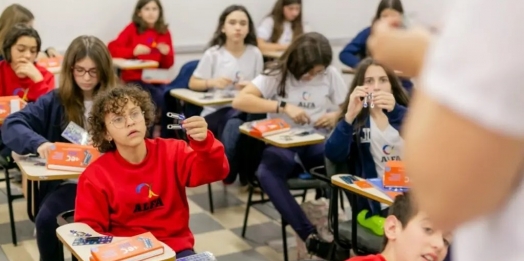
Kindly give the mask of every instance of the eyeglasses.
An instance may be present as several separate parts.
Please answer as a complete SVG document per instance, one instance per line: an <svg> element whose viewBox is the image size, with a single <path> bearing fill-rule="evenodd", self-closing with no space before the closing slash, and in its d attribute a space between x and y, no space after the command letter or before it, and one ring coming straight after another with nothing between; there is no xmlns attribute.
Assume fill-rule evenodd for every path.
<svg viewBox="0 0 524 261"><path fill-rule="evenodd" d="M77 67L72 67L74 75L77 76L83 76L87 73L92 77L96 78L97 76L97 70L95 68L88 70L83 69L85 68Z"/></svg>
<svg viewBox="0 0 524 261"><path fill-rule="evenodd" d="M127 118L129 117L134 123L138 123L144 120L144 112L142 111L133 111L127 116L118 116L114 117L111 121L111 124L116 128L121 129L125 127L127 123Z"/></svg>

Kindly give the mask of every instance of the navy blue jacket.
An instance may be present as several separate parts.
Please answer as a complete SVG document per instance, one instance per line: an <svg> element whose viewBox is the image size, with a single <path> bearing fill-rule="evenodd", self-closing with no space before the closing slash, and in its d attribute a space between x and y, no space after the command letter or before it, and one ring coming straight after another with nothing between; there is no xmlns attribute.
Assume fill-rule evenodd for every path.
<svg viewBox="0 0 524 261"><path fill-rule="evenodd" d="M69 142L60 135L68 123L63 124L64 110L63 105L59 98L57 90L54 90L38 98L36 102L27 104L27 106L21 110L8 116L4 121L1 131L3 143L10 149L18 154L23 155L31 153L37 153L37 148L45 142Z"/></svg>

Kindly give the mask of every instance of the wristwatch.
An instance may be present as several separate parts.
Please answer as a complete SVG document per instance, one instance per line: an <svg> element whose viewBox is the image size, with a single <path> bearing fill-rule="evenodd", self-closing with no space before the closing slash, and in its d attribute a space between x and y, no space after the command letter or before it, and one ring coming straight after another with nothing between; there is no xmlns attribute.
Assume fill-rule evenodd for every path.
<svg viewBox="0 0 524 261"><path fill-rule="evenodd" d="M287 103L285 102L287 101L280 100L278 103L278 104L276 112L279 113L280 113L280 110L284 111L282 110L284 110Z"/></svg>

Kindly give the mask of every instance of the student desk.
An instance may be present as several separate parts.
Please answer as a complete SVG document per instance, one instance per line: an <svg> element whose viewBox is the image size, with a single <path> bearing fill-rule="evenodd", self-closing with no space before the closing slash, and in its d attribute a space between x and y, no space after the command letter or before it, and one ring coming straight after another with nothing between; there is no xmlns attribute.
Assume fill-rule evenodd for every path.
<svg viewBox="0 0 524 261"><path fill-rule="evenodd" d="M280 58L282 56L283 52L279 51L271 51L273 52L265 51L267 52L262 52L262 55L267 58L276 59Z"/></svg>
<svg viewBox="0 0 524 261"><path fill-rule="evenodd" d="M117 69L124 70L135 70L142 69L157 68L159 65L159 63L155 61L141 60L130 60L119 58L114 58L113 60L113 64Z"/></svg>
<svg viewBox="0 0 524 261"><path fill-rule="evenodd" d="M85 223L71 223L64 225L57 228L56 233L59 239L76 258L80 261L88 261L91 255L90 250L96 245L92 245L74 246L72 244L76 237L70 232L72 230L81 232L88 233L95 237L98 236L103 236L95 231ZM159 256L153 257L146 260L148 261L163 261L176 260L176 254L171 248L166 245L162 243L164 246L164 254ZM125 239L124 237L114 237L112 242L116 242Z"/></svg>
<svg viewBox="0 0 524 261"><path fill-rule="evenodd" d="M39 181L47 181L79 178L81 172L50 170L45 166L39 165L43 160L33 157L21 156L13 152L12 156L19 168L23 176L27 181L26 189L27 197L27 213L30 220L34 222L36 215L38 212L40 202L38 198L39 190Z"/></svg>
<svg viewBox="0 0 524 261"><path fill-rule="evenodd" d="M170 91L170 95L176 98L189 103L202 107L206 106L223 105L231 104L234 98L231 97L223 98L219 92L214 93L213 98L204 98L204 92L199 92L187 89L174 89Z"/></svg>
<svg viewBox="0 0 524 261"><path fill-rule="evenodd" d="M391 198L379 190L373 187L371 188L361 188L354 184L349 184L344 181L341 177L346 176L351 176L350 174L338 174L331 177L331 182L333 185L355 194L374 200L387 205L390 205L394 202ZM357 177L353 176L355 178L362 180L362 178Z"/></svg>
<svg viewBox="0 0 524 261"><path fill-rule="evenodd" d="M315 133L304 136L300 136L292 135L298 130L292 129L288 131L268 136L264 137L260 137L254 136L249 133L249 129L248 124L250 123L245 123L239 127L241 133L262 141L266 143L277 147L284 148L288 148L304 146L313 145L321 143L325 140L325 136ZM283 138L286 136L291 136L290 140Z"/></svg>

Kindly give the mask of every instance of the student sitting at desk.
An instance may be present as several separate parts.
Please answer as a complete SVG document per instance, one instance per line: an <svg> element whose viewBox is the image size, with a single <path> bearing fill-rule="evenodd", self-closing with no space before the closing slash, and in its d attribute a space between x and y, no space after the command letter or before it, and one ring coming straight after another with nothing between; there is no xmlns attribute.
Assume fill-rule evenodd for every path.
<svg viewBox="0 0 524 261"><path fill-rule="evenodd" d="M120 33L116 39L107 45L114 59L115 58L150 60L158 62L160 69L168 69L173 66L175 55L170 32L164 18L164 10L159 0L138 0L132 18L132 22ZM156 106L157 119L155 123L159 122L163 101L164 85L144 83L142 80L142 69L136 70L122 70L121 77L124 82L132 82L137 84L149 92ZM160 127L156 125L155 132L160 132Z"/></svg>
<svg viewBox="0 0 524 261"><path fill-rule="evenodd" d="M20 111L12 114L6 118L2 127L2 139L6 146L18 154L23 155L31 153L37 153L43 158L47 158L48 153L52 148L54 142L68 142L61 134L69 122L73 122L84 128L88 129L87 116L91 109L93 102L93 98L97 92L116 85L116 76L113 70L111 57L104 43L100 40L91 36L80 36L72 41L65 54L60 79L60 84L59 88L43 96L34 103L28 105ZM59 260L58 241L55 231L57 227L56 217L62 212L74 209L76 190L76 180L53 182L40 182L40 193L39 198L43 199L40 209L36 216L37 243L39 248L41 261L52 261Z"/></svg>
<svg viewBox="0 0 524 261"><path fill-rule="evenodd" d="M331 105L341 105L347 92L347 88L338 70L331 66L332 58L332 50L328 40L323 35L316 33L307 33L297 38L282 57L266 72L256 78L240 92L233 102L233 107L239 110L250 113L268 113L268 118L282 118L294 127L307 126L313 128L333 128L340 111L327 112ZM314 240L319 241L314 227L289 191L286 180L301 173L302 169L295 161L296 153L307 169L324 165L324 144L317 144L286 149L269 145L264 149L261 162L256 173L262 187L284 220L288 222L297 233L302 240ZM319 256L327 255L324 251L329 251L329 244L325 243L321 248Z"/></svg>
<svg viewBox="0 0 524 261"><path fill-rule="evenodd" d="M166 139L146 139L147 127L154 121L154 107L147 92L133 86L122 86L107 91L96 97L89 120L93 145L105 154L88 166L80 177L78 188L75 215L75 222L86 223L98 233L115 236L133 236L150 231L158 239L173 249L179 258L193 254L194 238L189 228L189 210L185 188L198 186L221 180L227 175L229 169L222 145L207 128L207 124L204 118L196 116L184 120L182 125L188 135L189 147L184 140Z"/></svg>
<svg viewBox="0 0 524 261"><path fill-rule="evenodd" d="M215 95L220 97L222 90L232 92L244 88L253 79L262 72L264 64L262 55L260 51L257 47L257 43L254 25L251 17L245 7L237 5L233 5L226 8L219 17L219 21L216 30L207 50L204 54L192 76L189 83L189 88L196 91L218 91ZM241 133L237 130L233 133L223 133L224 127L228 121L236 112L230 105L222 105L220 106L205 106L201 114L205 118L209 125L209 129L223 142L231 165L237 140ZM236 178L236 173L231 173L231 177L226 183L232 183Z"/></svg>
<svg viewBox="0 0 524 261"><path fill-rule="evenodd" d="M14 25L20 23L28 25L32 27L34 22L34 16L30 10L21 5L17 4L12 4L4 9L4 10L0 15L0 50L3 49L2 44L7 34ZM37 58L48 57L55 57L61 55L53 48L49 48L44 52L39 52ZM0 60L3 60L3 55L0 51Z"/></svg>
<svg viewBox="0 0 524 261"><path fill-rule="evenodd" d="M357 34L350 43L346 45L339 55L339 58L342 63L352 68L356 68L361 60L370 55L367 48L367 42L371 33L372 27L367 27ZM396 26L402 26L402 17L404 12L401 0L381 0L379 4L374 18L373 19L372 24L382 19L392 20L390 22ZM402 84L410 93L413 86L413 83L408 79L402 79Z"/></svg>
<svg viewBox="0 0 524 261"><path fill-rule="evenodd" d="M277 0L270 14L264 18L257 29L258 43L263 52L275 52L285 51L294 39L301 35L310 31L306 24L303 22L302 15L302 0Z"/></svg>
<svg viewBox="0 0 524 261"><path fill-rule="evenodd" d="M447 254L451 239L451 235L442 232L435 228L427 214L420 211L410 193L406 193L396 197L390 209L384 225L384 249L380 254L354 257L347 260L348 261L443 261Z"/></svg>
<svg viewBox="0 0 524 261"><path fill-rule="evenodd" d="M371 59L367 58L361 62L357 69L337 125L325 144L325 156L334 163L349 163L349 159L355 163L355 169L349 170L359 177L368 178L382 177L385 169L385 162L392 160L401 160L400 156L403 140L399 132L406 112L409 98L400 84L399 80L395 73ZM367 204L363 202L361 207L370 210L374 214L381 214L381 207L377 204Z"/></svg>
<svg viewBox="0 0 524 261"><path fill-rule="evenodd" d="M55 85L54 80L54 75L46 69L35 64L36 57L41 47L41 40L36 30L25 24L17 24L10 29L2 44L2 52L6 59L0 62L0 96L18 96L26 101L34 101L40 96L54 89Z"/></svg>

